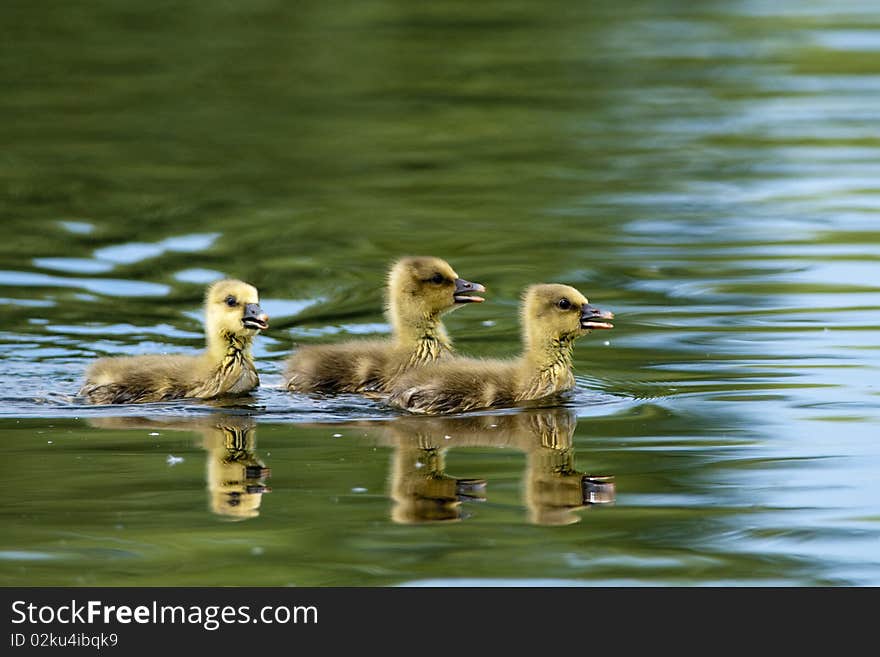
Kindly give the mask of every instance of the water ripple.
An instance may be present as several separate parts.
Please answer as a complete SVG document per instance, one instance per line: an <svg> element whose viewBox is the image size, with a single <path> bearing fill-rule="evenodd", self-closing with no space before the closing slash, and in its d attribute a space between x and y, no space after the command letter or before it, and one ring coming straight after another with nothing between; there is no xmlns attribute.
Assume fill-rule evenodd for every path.
<svg viewBox="0 0 880 657"><path fill-rule="evenodd" d="M79 288L87 290L96 294L115 297L144 297L167 296L172 288L163 284L124 279L78 278L68 278L30 272L14 271L0 271L0 285L19 287Z"/></svg>

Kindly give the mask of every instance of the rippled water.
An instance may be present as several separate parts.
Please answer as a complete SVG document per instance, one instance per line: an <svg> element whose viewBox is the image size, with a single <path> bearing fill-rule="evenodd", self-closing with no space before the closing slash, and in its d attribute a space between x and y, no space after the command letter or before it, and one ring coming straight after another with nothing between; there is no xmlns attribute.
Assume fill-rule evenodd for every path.
<svg viewBox="0 0 880 657"><path fill-rule="evenodd" d="M271 1L242 4L90 2L42 8L18 1L4 2L0 107L0 304L0 427L7 455L0 553L0 584L336 585L504 583L880 585L880 388L880 118L880 6L866 0L664 2L284 3ZM280 391L282 359L297 345L388 333L381 309L384 270L394 256L426 252L447 258L462 276L488 285L488 303L459 310L446 322L461 352L502 357L519 349L515 304L522 287L537 281L568 282L617 314L616 329L581 340L574 354L579 387L563 407L440 419L408 418L355 395L326 400ZM98 408L73 399L86 366L95 356L197 350L203 341L199 306L205 283L228 274L257 284L273 324L255 349L264 386L249 399Z"/></svg>

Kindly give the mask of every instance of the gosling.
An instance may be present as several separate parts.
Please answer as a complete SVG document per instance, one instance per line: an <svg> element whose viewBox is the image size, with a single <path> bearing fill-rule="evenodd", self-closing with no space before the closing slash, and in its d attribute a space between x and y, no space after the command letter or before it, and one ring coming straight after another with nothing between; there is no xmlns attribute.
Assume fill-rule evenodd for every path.
<svg viewBox="0 0 880 657"><path fill-rule="evenodd" d="M521 317L524 351L519 358L507 361L455 358L415 370L400 378L387 399L389 404L414 413L429 414L457 413L492 407L510 407L522 402L546 398L571 389L575 384L572 368L573 341L595 329L610 329L614 326L606 321L613 318L613 314L591 306L583 295L573 287L556 284L542 284L528 287L521 305Z"/></svg>
<svg viewBox="0 0 880 657"><path fill-rule="evenodd" d="M239 280L222 280L208 287L205 299L207 349L201 355L153 355L106 358L97 361L87 370L85 383L78 393L94 404L146 403L184 398L207 398L244 395L260 384L251 351L252 342L257 334L268 327L268 317L260 307L256 288Z"/></svg>
<svg viewBox="0 0 880 657"><path fill-rule="evenodd" d="M453 350L451 341L441 320L441 315L463 305L485 301L474 293L486 291L484 286L461 279L446 261L434 257L408 257L395 262L388 275L386 314L392 326L392 338L385 340L360 340L332 345L318 345L302 347L288 360L285 373L288 391L318 393L360 393L387 392L399 377L411 369L450 356Z"/></svg>

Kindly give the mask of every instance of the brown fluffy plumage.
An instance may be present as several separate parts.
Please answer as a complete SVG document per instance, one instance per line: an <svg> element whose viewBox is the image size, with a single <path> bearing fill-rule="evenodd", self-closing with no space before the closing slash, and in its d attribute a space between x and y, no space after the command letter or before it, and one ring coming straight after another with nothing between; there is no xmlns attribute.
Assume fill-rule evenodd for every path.
<svg viewBox="0 0 880 657"><path fill-rule="evenodd" d="M286 368L287 387L290 391L327 393L385 391L403 374L413 368L449 356L452 351L452 344L441 321L441 315L467 303L482 302L482 298L472 293L484 291L483 285L462 280L446 261L432 257L407 257L396 262L389 272L387 290L387 315L392 327L392 337L388 340L361 340L332 345L316 345L299 348L288 360Z"/></svg>
<svg viewBox="0 0 880 657"><path fill-rule="evenodd" d="M521 308L524 346L524 353L515 360L484 360L456 357L413 370L400 378L392 388L388 401L392 405L417 413L434 414L463 412L483 408L513 406L520 402L540 399L571 389L575 383L572 371L572 350L574 341L594 329L613 328L606 320L614 316L590 306L587 299L573 287L555 284L534 285L526 290Z"/></svg>
<svg viewBox="0 0 880 657"><path fill-rule="evenodd" d="M259 385L259 379L251 353L252 341L259 331L268 327L268 318L260 308L257 290L252 286L239 280L224 280L209 286L205 299L207 349L201 355L150 355L99 359L87 370L85 382L79 394L95 404L142 403L184 398L211 398L220 396L245 394Z"/></svg>

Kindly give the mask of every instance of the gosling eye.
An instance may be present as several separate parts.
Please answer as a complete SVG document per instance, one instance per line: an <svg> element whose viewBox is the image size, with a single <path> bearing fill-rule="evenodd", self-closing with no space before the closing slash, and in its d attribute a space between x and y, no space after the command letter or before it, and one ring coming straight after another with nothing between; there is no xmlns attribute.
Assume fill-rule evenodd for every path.
<svg viewBox="0 0 880 657"><path fill-rule="evenodd" d="M436 284L440 284L444 282L445 278L442 274L438 272L433 275L429 280L432 283Z"/></svg>
<svg viewBox="0 0 880 657"><path fill-rule="evenodd" d="M566 310L570 309L572 305L570 301L566 298L562 298L557 302L556 306L562 310Z"/></svg>
<svg viewBox="0 0 880 657"><path fill-rule="evenodd" d="M231 295L229 295L224 300L227 306L232 307L234 307L238 305L238 303L235 297Z"/></svg>

